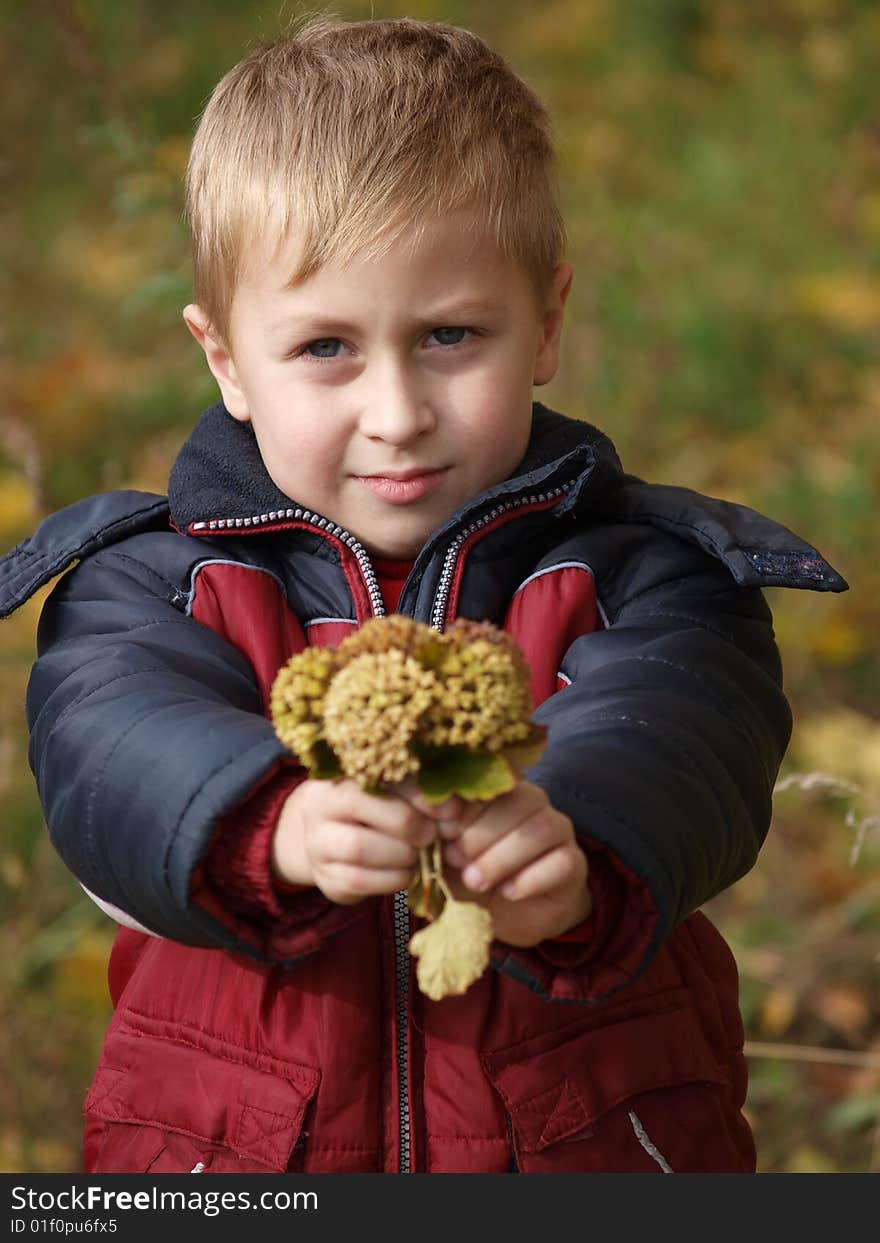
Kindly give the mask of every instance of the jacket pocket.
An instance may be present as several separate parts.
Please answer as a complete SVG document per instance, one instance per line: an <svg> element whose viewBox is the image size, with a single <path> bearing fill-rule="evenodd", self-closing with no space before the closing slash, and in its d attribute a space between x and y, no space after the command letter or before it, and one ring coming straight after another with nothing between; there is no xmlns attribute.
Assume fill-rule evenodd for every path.
<svg viewBox="0 0 880 1243"><path fill-rule="evenodd" d="M118 1173L281 1173L302 1167L304 1113L319 1087L319 1070L224 1046L195 1032L176 1032L173 1040L118 1026L109 1033L99 1066L85 1102L86 1124L85 1163L87 1172Z"/></svg>
<svg viewBox="0 0 880 1243"><path fill-rule="evenodd" d="M729 1072L717 1062L703 1036L696 1013L685 1005L597 1026L595 1017L486 1055L482 1062L509 1115L513 1136L513 1157L520 1172L746 1172L754 1167L754 1150L748 1125L732 1101Z"/></svg>

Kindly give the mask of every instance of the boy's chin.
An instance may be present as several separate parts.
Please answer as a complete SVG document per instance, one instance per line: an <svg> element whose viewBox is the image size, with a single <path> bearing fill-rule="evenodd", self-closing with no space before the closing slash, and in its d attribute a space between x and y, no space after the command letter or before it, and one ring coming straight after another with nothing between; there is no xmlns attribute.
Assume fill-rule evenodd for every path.
<svg viewBox="0 0 880 1243"><path fill-rule="evenodd" d="M380 559L391 560L415 560L425 541L413 542L361 541L369 556Z"/></svg>
<svg viewBox="0 0 880 1243"><path fill-rule="evenodd" d="M367 535L359 537L369 555L382 559L395 560L414 560L432 533L433 527L427 531L418 530L401 532L400 530L388 532L374 531Z"/></svg>

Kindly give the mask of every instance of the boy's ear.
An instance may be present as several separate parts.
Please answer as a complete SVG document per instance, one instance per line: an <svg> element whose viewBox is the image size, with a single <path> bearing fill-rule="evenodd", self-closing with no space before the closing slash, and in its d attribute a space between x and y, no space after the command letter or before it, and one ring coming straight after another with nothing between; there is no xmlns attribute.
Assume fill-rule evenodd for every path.
<svg viewBox="0 0 880 1243"><path fill-rule="evenodd" d="M223 343L213 335L208 318L198 304L188 304L181 313L187 327L204 351L208 365L220 388L225 407L232 416L241 421L248 421L250 416L247 403L232 356Z"/></svg>
<svg viewBox="0 0 880 1243"><path fill-rule="evenodd" d="M570 264L562 263L554 271L545 301L535 362L533 384L540 385L548 383L553 377L558 369L559 355L565 303L570 291L574 271Z"/></svg>

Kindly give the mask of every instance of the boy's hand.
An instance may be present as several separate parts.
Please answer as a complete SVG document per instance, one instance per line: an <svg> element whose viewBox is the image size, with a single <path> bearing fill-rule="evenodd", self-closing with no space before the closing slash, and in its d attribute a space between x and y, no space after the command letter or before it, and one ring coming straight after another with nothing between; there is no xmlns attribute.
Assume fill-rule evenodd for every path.
<svg viewBox="0 0 880 1243"><path fill-rule="evenodd" d="M335 781L306 779L294 790L284 803L272 844L272 869L276 876L287 883L316 886L333 902L350 905L372 895L388 894L408 887L418 863L420 845L431 843L437 835L438 821L457 813L462 805L459 799L424 811L398 795L378 796L365 793L354 779Z"/></svg>
<svg viewBox="0 0 880 1243"><path fill-rule="evenodd" d="M490 910L495 936L511 945L527 948L578 925L588 916L591 906L586 857L577 844L571 819L553 807L544 789L521 779L513 790L487 803L455 799L444 805L444 819L439 831L444 842L444 876L456 898L476 902ZM413 784L404 788L416 811L427 807ZM457 817L453 818L455 803L462 811Z"/></svg>

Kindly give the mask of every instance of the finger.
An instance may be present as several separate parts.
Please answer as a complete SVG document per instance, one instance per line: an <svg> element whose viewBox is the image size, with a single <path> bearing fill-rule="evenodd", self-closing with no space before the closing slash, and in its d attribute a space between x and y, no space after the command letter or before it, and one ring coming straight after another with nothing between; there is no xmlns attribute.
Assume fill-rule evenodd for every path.
<svg viewBox="0 0 880 1243"><path fill-rule="evenodd" d="M467 800L461 799L459 815L454 819L440 822L439 827L440 836L445 840L451 841L459 838L463 832L483 816L490 805L488 801L480 800Z"/></svg>
<svg viewBox="0 0 880 1243"><path fill-rule="evenodd" d="M330 900L342 905L352 904L367 897L387 894L406 889L412 878L411 870L387 868L364 868L342 864L337 864L316 873L316 884Z"/></svg>
<svg viewBox="0 0 880 1243"><path fill-rule="evenodd" d="M556 818L552 813L548 815L533 814L517 825L505 828L503 832L491 839L483 849L466 856L462 872L462 881L476 892L483 892L499 885L539 857L560 844L560 826L556 822ZM451 846L452 860L456 857L455 846Z"/></svg>
<svg viewBox="0 0 880 1243"><path fill-rule="evenodd" d="M501 887L500 892L505 899L514 902L541 897L550 897L555 891L565 889L578 883L586 885L587 872L586 859L577 847L560 846L543 854L509 878Z"/></svg>
<svg viewBox="0 0 880 1243"><path fill-rule="evenodd" d="M334 808L335 818L342 820L348 819L361 824L387 836L392 836L407 842L417 844L427 844L436 838L436 824L405 800L395 794L379 795L367 793L354 781L339 783L338 801Z"/></svg>
<svg viewBox="0 0 880 1243"><path fill-rule="evenodd" d="M462 864L466 863L468 856L475 854L498 835L506 819L509 828L509 815L505 817L503 808L498 808L499 798L491 800L462 800L462 809L458 818L452 821L439 823L439 832L442 839L448 842L461 842L462 837L467 834L458 862ZM471 831L476 824L478 831Z"/></svg>
<svg viewBox="0 0 880 1243"><path fill-rule="evenodd" d="M443 874L445 883L449 889L454 899L458 901L474 903L487 908L493 899L493 893L477 894L462 883L460 872L456 869L444 866Z"/></svg>
<svg viewBox="0 0 880 1243"><path fill-rule="evenodd" d="M375 869L392 868L413 870L418 862L418 849L410 843L362 825L343 822L325 822L318 851L319 862L327 866L339 864L358 868Z"/></svg>
<svg viewBox="0 0 880 1243"><path fill-rule="evenodd" d="M541 789L521 782L518 787L486 804L480 804L477 812L456 839L456 848L450 855L450 862L463 867L476 859L497 840L531 817L548 817L556 820L558 815Z"/></svg>

